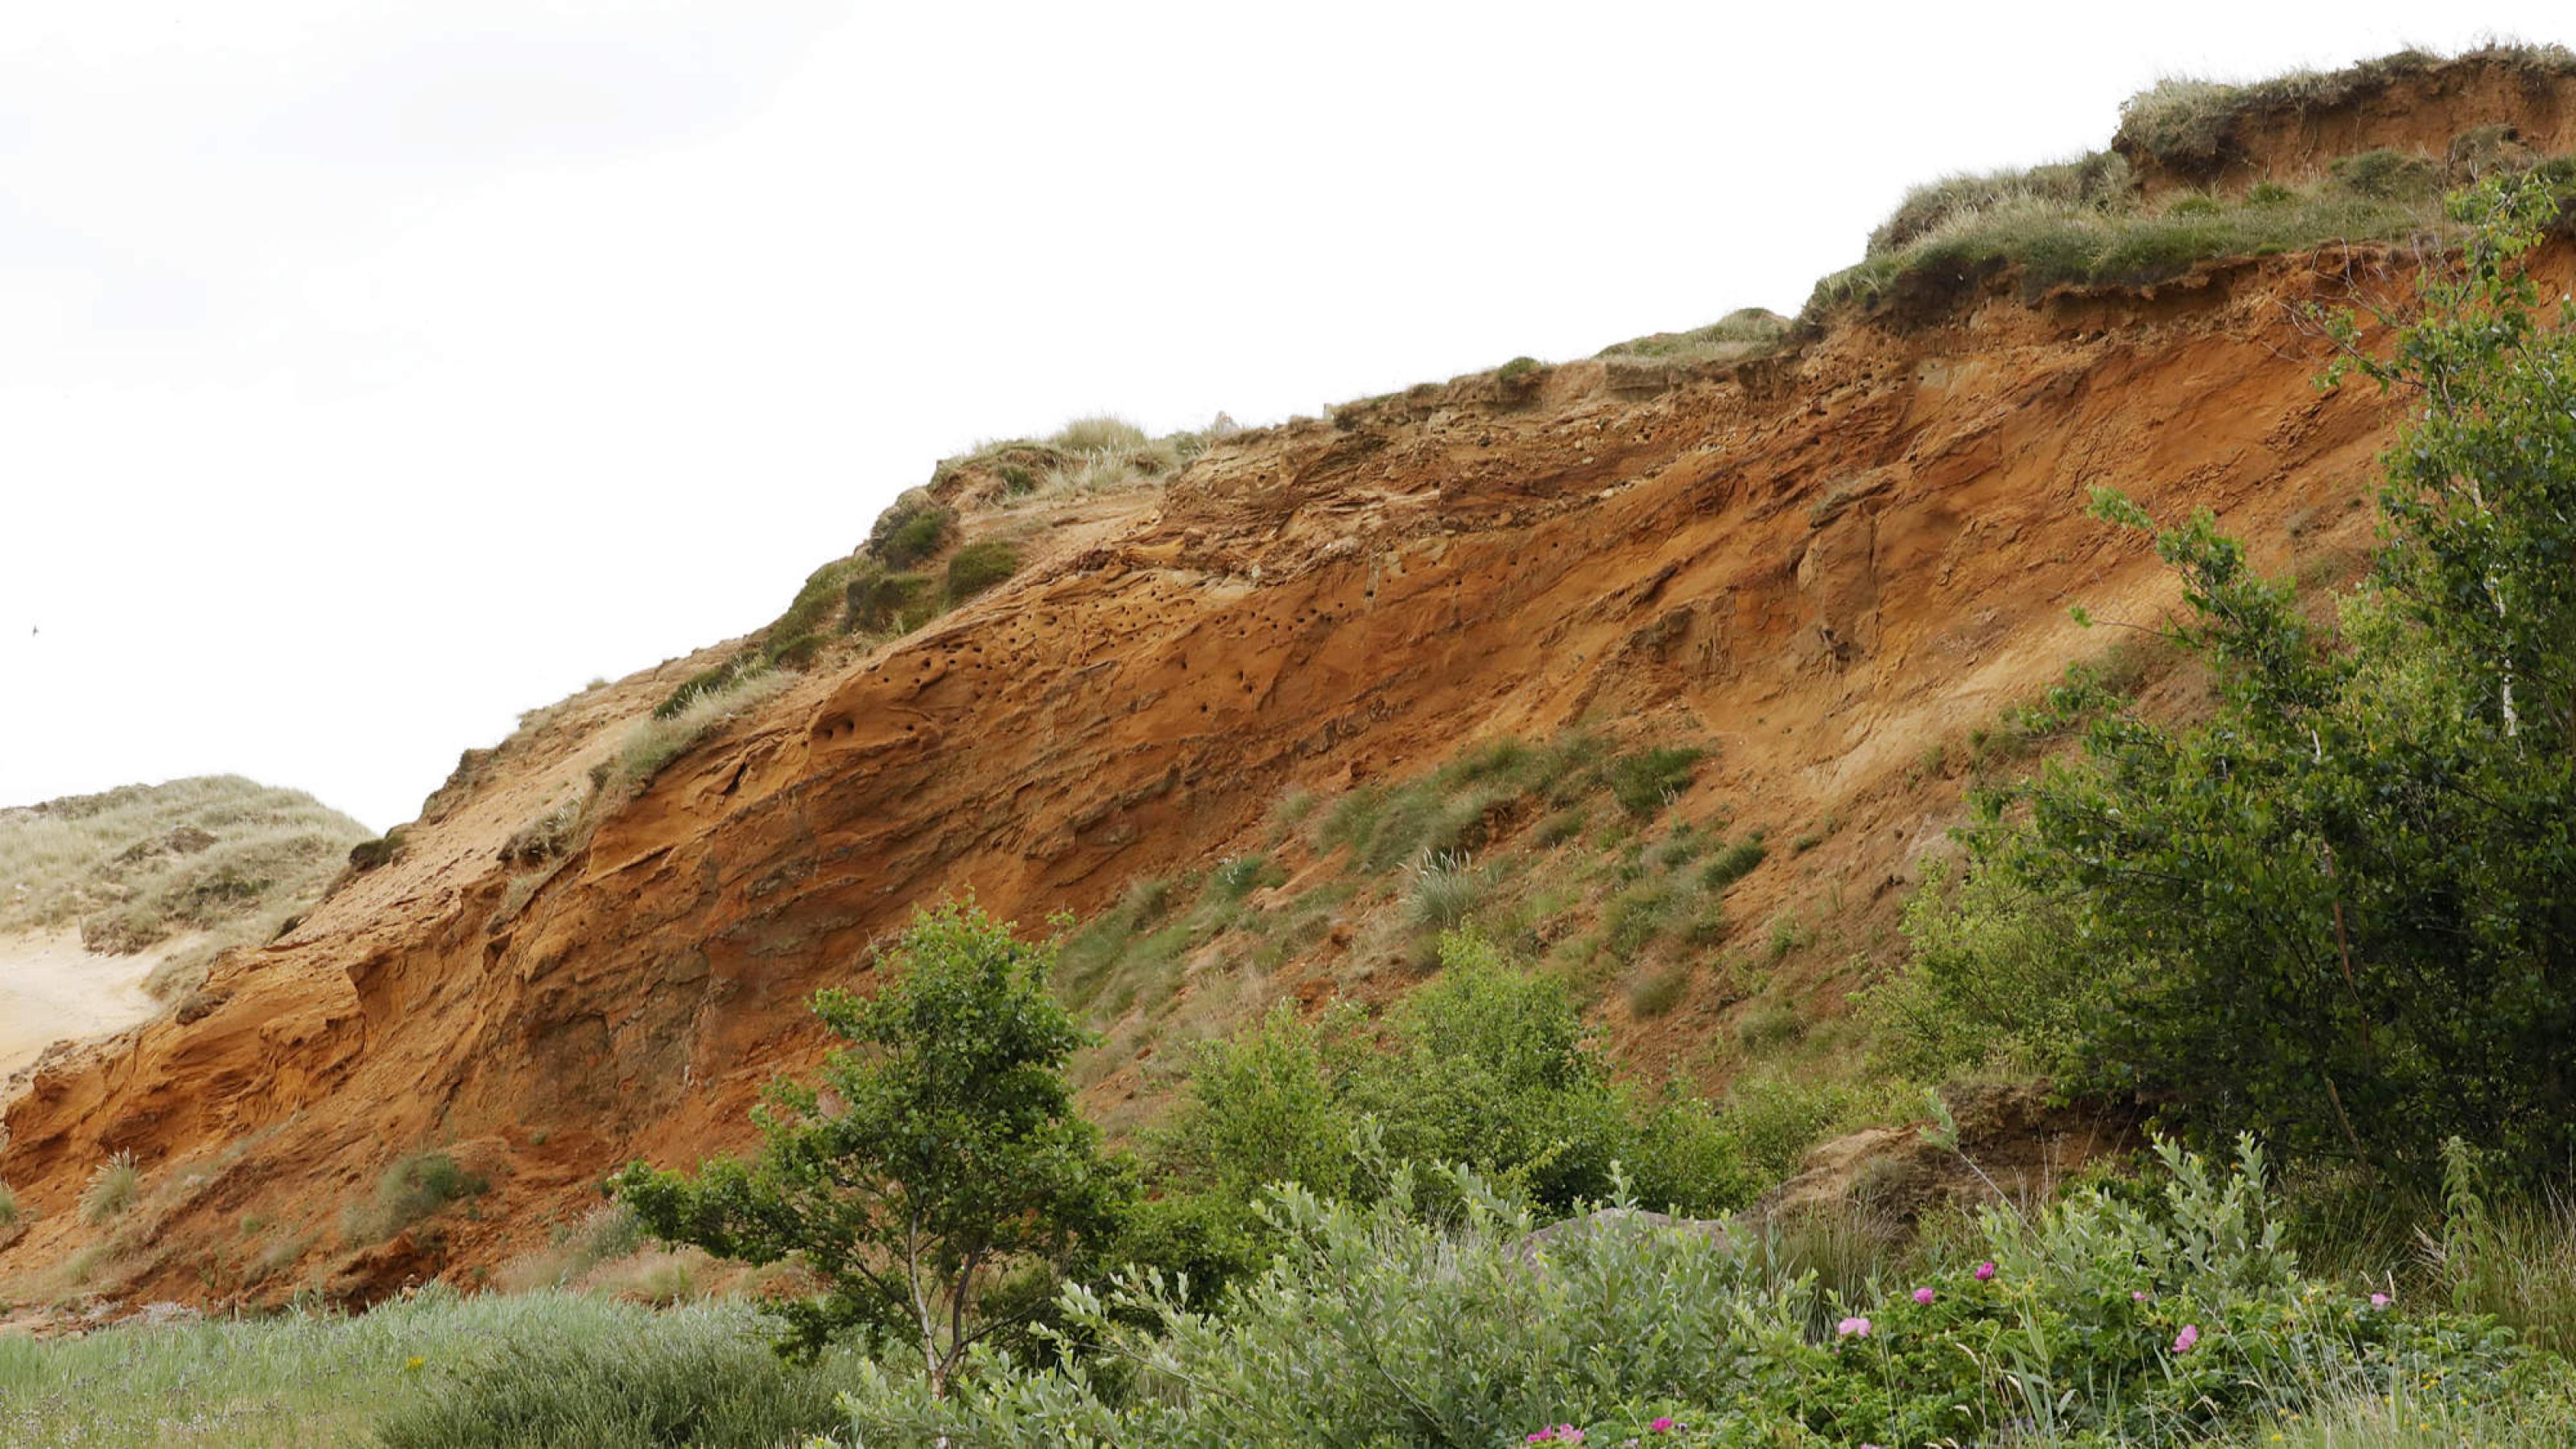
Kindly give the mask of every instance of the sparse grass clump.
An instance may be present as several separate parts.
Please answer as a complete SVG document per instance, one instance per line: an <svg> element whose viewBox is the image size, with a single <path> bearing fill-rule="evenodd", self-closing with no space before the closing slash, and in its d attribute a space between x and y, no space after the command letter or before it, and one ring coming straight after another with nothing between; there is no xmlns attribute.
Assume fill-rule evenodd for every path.
<svg viewBox="0 0 2576 1449"><path fill-rule="evenodd" d="M1046 441L1061 451L1076 453L1126 452L1144 448L1151 442L1146 432L1135 424L1114 416L1098 415L1071 420Z"/></svg>
<svg viewBox="0 0 2576 1449"><path fill-rule="evenodd" d="M1182 431L1151 439L1141 428L1122 419L1107 416L1076 419L1040 445L1055 460L1027 487L1009 486L1004 502L1011 503L1114 491L1146 484L1177 471L1206 447L1204 435Z"/></svg>
<svg viewBox="0 0 2576 1449"><path fill-rule="evenodd" d="M499 854L504 861L525 864L539 863L561 857L574 846L587 815L587 799L576 794L565 797L523 825L505 842Z"/></svg>
<svg viewBox="0 0 2576 1449"><path fill-rule="evenodd" d="M1613 898L1604 914L1604 944L1614 957L1623 963L1633 961L1664 928L1677 903L1672 893L1653 887L1638 887Z"/></svg>
<svg viewBox="0 0 2576 1449"><path fill-rule="evenodd" d="M459 1201L479 1196L490 1188L485 1176L467 1169L445 1152L423 1151L406 1155L389 1166L379 1179L372 1201L363 1208L352 1210L343 1223L343 1237L353 1243L381 1241Z"/></svg>
<svg viewBox="0 0 2576 1449"><path fill-rule="evenodd" d="M1680 1001L1687 990L1692 975L1688 964L1677 964L1644 977L1630 990L1629 1003L1632 1014L1641 1019L1657 1018L1669 1013Z"/></svg>
<svg viewBox="0 0 2576 1449"><path fill-rule="evenodd" d="M1650 334L1612 345L1596 355L1603 360L1694 362L1734 362L1767 355L1784 344L1791 325L1790 320L1764 308L1742 308L1711 324L1687 331Z"/></svg>
<svg viewBox="0 0 2576 1449"><path fill-rule="evenodd" d="M656 714L632 728L611 763L608 778L624 787L638 789L649 784L664 766L744 711L786 689L792 681L787 675L763 668L753 668L738 674L724 689L699 693L671 715Z"/></svg>
<svg viewBox="0 0 2576 1449"><path fill-rule="evenodd" d="M132 1154L122 1150L94 1168L79 1200L82 1220L92 1226L101 1226L124 1214L140 1200L142 1189L141 1172Z"/></svg>
<svg viewBox="0 0 2576 1449"><path fill-rule="evenodd" d="M691 675L659 703L651 713L655 719L669 719L678 715L703 698L724 693L758 670L757 663L748 656L738 656Z"/></svg>
<svg viewBox="0 0 2576 1449"><path fill-rule="evenodd" d="M1707 753L1698 747L1656 747L1616 758L1609 766L1606 778L1614 798L1631 816L1651 816L1666 807L1690 787L1698 763Z"/></svg>
<svg viewBox="0 0 2576 1449"><path fill-rule="evenodd" d="M1418 930L1451 930L1465 923L1482 903L1487 883L1465 857L1441 854L1427 855L1407 869L1412 881L1407 893L1408 918Z"/></svg>
<svg viewBox="0 0 2576 1449"><path fill-rule="evenodd" d="M1767 854L1761 831L1756 830L1742 840L1723 847L1710 857L1700 870L1699 883L1703 892L1722 892L1749 874L1763 862Z"/></svg>
<svg viewBox="0 0 2576 1449"><path fill-rule="evenodd" d="M2127 205L2131 183L2126 160L2113 152L2094 152L2071 161L2046 164L2024 170L1956 175L1912 189L1891 215L1870 234L1865 255L1872 258L1893 255L1961 221L2032 203L2075 214L2103 214Z"/></svg>

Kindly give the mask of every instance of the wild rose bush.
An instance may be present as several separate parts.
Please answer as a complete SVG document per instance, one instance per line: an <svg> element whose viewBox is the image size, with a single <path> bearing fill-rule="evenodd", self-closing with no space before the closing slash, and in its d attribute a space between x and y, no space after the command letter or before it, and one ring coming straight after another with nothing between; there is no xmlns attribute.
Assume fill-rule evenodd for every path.
<svg viewBox="0 0 2576 1449"><path fill-rule="evenodd" d="M2271 1221L2261 1154L2245 1144L2227 1171L2165 1145L2160 1189L2084 1188L2028 1219L1998 1208L1983 1215L1974 1256L1903 1283L1876 1283L1848 1303L1771 1269L1762 1245L1605 1216L1585 1231L1533 1241L1528 1212L1453 1169L1440 1200L1466 1202L1462 1220L1427 1221L1407 1181L1380 1203L1357 1209L1283 1187L1273 1209L1292 1249L1212 1313L1189 1311L1176 1284L1149 1277L1067 1292L1058 1362L1034 1366L984 1354L946 1402L897 1374L871 1375L847 1400L855 1443L993 1445L1668 1445L1707 1449L1816 1445L1902 1449L1948 1443L2180 1444L2265 1417L2364 1395L2462 1400L2568 1392L2563 1362L2525 1350L2492 1321L2414 1310L2302 1279Z"/></svg>

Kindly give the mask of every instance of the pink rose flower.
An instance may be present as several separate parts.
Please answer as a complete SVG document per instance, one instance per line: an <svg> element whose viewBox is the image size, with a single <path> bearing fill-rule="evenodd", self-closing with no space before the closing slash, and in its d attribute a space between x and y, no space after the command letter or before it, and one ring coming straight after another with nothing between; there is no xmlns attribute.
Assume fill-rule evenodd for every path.
<svg viewBox="0 0 2576 1449"><path fill-rule="evenodd" d="M1982 1282L1989 1281L1996 1275L1996 1264L1991 1261L1984 1261L1976 1268L1973 1275L1976 1280Z"/></svg>
<svg viewBox="0 0 2576 1449"><path fill-rule="evenodd" d="M2392 1300L2389 1294L2376 1292L2370 1295L2370 1303L2374 1310L2383 1310L2390 1306Z"/></svg>
<svg viewBox="0 0 2576 1449"><path fill-rule="evenodd" d="M1675 1427L1675 1420L1668 1416L1653 1419L1649 1426L1650 1431L1658 1434L1671 1432Z"/></svg>
<svg viewBox="0 0 2576 1449"><path fill-rule="evenodd" d="M2178 1355L2185 1354L2191 1351L2199 1340L2200 1333L2196 1325L2186 1325L2177 1336L2173 1344L2173 1352Z"/></svg>
<svg viewBox="0 0 2576 1449"><path fill-rule="evenodd" d="M1842 1319L1837 1326L1837 1336L1855 1336L1865 1338L1871 1333L1871 1322L1867 1317L1855 1316Z"/></svg>
<svg viewBox="0 0 2576 1449"><path fill-rule="evenodd" d="M1928 1306L1934 1302L1936 1297L1935 1291L1929 1287L1922 1287L1914 1291L1912 1297L1917 1304Z"/></svg>

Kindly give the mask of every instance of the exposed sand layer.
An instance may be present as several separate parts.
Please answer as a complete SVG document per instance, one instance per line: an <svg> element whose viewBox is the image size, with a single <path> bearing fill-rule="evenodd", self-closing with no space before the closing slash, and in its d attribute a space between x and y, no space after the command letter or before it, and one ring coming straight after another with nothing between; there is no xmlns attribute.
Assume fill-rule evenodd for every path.
<svg viewBox="0 0 2576 1449"><path fill-rule="evenodd" d="M34 936L0 936L0 1080L32 1062L54 1041L89 1039L113 1033L150 1017L159 1005L143 988L143 982L176 942L132 956L93 955L82 948L77 933L68 931Z"/></svg>

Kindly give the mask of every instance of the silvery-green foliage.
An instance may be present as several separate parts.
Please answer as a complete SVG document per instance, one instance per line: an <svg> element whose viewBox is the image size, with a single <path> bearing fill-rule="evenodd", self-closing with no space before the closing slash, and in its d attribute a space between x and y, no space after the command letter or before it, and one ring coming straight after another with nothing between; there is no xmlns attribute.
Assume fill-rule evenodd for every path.
<svg viewBox="0 0 2576 1449"><path fill-rule="evenodd" d="M1265 1206L1296 1250L1235 1293L1221 1316L1184 1309L1177 1285L1151 1274L1065 1295L1068 1337L1088 1341L1091 1365L1070 1355L1051 1372L1027 1372L992 1355L978 1364L958 1399L942 1405L906 1381L882 1377L851 1397L854 1428L869 1448L949 1441L961 1445L1340 1445L1500 1442L1536 1423L1599 1418L1647 1396L1727 1403L1756 1388L1761 1371L1795 1348L1813 1279L1775 1283L1719 1235L1662 1228L1623 1201L1579 1231L1534 1241L1530 1211L1464 1170L1439 1168L1444 1201L1464 1202L1463 1217L1447 1224L1423 1217L1409 1170L1385 1198L1367 1207L1325 1201L1291 1184L1277 1187ZM1114 1377L1124 1388L1115 1401L1101 1386Z"/></svg>

